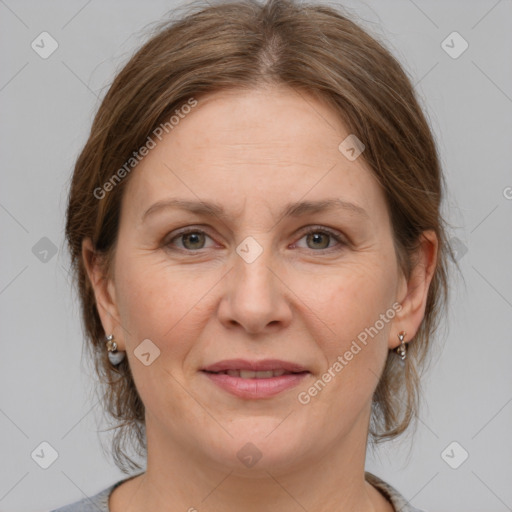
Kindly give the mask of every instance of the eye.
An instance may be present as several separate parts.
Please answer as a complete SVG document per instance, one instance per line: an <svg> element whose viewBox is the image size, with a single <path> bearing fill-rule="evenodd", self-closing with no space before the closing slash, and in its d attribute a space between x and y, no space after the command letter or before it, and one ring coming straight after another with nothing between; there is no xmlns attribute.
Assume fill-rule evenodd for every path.
<svg viewBox="0 0 512 512"><path fill-rule="evenodd" d="M345 246L346 244L342 238L335 232L325 228L313 227L307 230L303 235L301 239L305 238L308 245L307 248L311 248L315 250L321 250L330 249L334 246L330 246L330 242L335 241L341 246Z"/></svg>
<svg viewBox="0 0 512 512"><path fill-rule="evenodd" d="M188 228L174 235L169 241L163 244L171 250L176 249L188 252L192 252L199 251L206 248L205 244L207 239L212 239L209 235L201 229L193 228ZM306 239L307 248L315 250L325 250L334 248L331 242L336 242L338 246L343 247L347 245L339 234L326 228L313 226L304 232L300 240Z"/></svg>
<svg viewBox="0 0 512 512"><path fill-rule="evenodd" d="M176 235L167 242L165 244L166 246L170 246L174 245L174 241L181 240L181 248L178 244L178 249L189 251L195 251L200 250L205 248L204 244L206 238L210 238L204 231L197 229L189 229L181 232Z"/></svg>

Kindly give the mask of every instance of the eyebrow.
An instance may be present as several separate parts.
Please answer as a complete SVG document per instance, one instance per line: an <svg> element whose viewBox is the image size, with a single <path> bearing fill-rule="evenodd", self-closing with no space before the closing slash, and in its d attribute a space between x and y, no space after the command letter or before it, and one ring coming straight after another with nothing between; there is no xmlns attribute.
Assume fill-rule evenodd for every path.
<svg viewBox="0 0 512 512"><path fill-rule="evenodd" d="M336 198L316 201L306 201L290 203L286 205L281 214L284 217L296 217L338 209L344 210L362 217L369 219L369 216L363 208L353 203L341 200ZM150 216L160 211L168 209L182 209L199 215L208 216L215 216L222 220L228 220L229 216L225 211L222 205L218 203L206 201L194 201L172 198L156 202L143 213L141 220L143 222Z"/></svg>

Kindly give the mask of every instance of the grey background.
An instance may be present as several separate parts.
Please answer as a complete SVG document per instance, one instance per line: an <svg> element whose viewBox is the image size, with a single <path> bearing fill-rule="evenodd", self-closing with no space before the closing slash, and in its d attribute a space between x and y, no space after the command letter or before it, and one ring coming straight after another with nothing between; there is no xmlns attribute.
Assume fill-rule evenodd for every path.
<svg viewBox="0 0 512 512"><path fill-rule="evenodd" d="M0 511L43 511L89 496L124 476L102 452L100 440L108 447L105 421L94 397L92 368L83 358L79 312L67 272L69 265L63 234L67 187L73 163L87 136L94 113L113 75L144 40L146 24L158 20L177 3L169 1L0 1L0 131L1 170L0 211L2 250L0 273L1 342L0 373ZM512 2L508 0L453 1L433 2L418 0L376 1L344 3L360 22L388 45L413 77L437 138L449 189L446 206L458 245L462 277L455 278L445 334L438 344L437 361L424 380L424 403L415 437L388 443L368 457L367 468L399 489L413 505L432 511L498 512L512 510L512 371L512 268L512 171ZM60 46L48 59L42 59L31 47L31 43L42 31L48 31ZM446 54L440 43L455 30L469 43L469 49L455 59ZM58 452L58 459L47 469L40 468L30 455L45 440ZM454 440L470 454L467 460L455 470L440 455ZM460 460L461 448L456 448L449 459ZM46 236L57 252L40 252L49 245Z"/></svg>

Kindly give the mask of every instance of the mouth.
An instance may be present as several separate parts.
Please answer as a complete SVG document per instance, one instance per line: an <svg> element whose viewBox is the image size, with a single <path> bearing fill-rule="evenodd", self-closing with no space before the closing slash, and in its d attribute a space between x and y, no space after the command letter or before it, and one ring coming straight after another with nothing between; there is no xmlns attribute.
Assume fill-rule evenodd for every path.
<svg viewBox="0 0 512 512"><path fill-rule="evenodd" d="M280 377L284 375L293 375L297 374L310 373L305 371L301 372L291 372L286 370L282 369L261 371L243 370L228 370L216 372L204 370L203 371L207 373L218 375L228 375L231 377L235 377L245 379L267 379L275 377Z"/></svg>
<svg viewBox="0 0 512 512"><path fill-rule="evenodd" d="M224 391L243 399L260 399L272 397L296 386L307 376L312 374L303 367L295 363L276 360L248 361L239 359L218 362L200 370L210 381Z"/></svg>
<svg viewBox="0 0 512 512"><path fill-rule="evenodd" d="M243 372L252 372L259 373L273 371L271 372L298 373L306 371L308 370L298 363L275 359L266 359L258 361L253 361L242 359L232 359L230 360L223 360L205 367L201 369L208 372L217 373L232 371ZM255 378L253 376L246 378Z"/></svg>

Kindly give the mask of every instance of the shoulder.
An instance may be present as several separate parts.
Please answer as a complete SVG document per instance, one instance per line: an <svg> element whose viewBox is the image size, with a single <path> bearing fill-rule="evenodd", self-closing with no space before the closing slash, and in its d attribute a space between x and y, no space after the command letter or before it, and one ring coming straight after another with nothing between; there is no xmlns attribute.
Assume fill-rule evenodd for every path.
<svg viewBox="0 0 512 512"><path fill-rule="evenodd" d="M115 483L91 497L87 497L81 500L54 510L50 512L109 512L108 503L109 497L114 488L121 484L124 480Z"/></svg>
<svg viewBox="0 0 512 512"><path fill-rule="evenodd" d="M395 488L383 480L369 472L365 472L365 479L387 497L397 512L427 512L413 507L409 501Z"/></svg>

